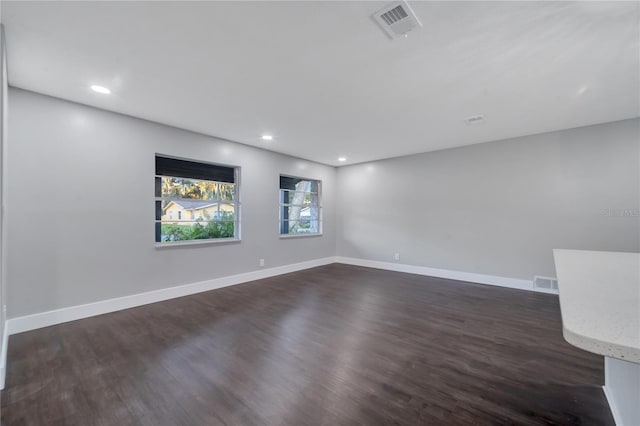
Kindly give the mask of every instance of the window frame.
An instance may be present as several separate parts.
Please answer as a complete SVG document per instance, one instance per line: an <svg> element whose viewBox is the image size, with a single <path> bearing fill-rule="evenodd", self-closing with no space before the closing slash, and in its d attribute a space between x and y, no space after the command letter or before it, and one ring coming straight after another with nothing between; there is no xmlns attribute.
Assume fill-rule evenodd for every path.
<svg viewBox="0 0 640 426"><path fill-rule="evenodd" d="M301 238L306 238L319 237L323 236L323 221L322 192L323 184L321 179L317 179L280 173L278 181L278 234L280 239ZM316 207L318 212L318 231L311 233L299 233L289 234L290 233L282 234L283 218L283 208L292 206L291 204L283 202L282 193L283 189L281 188L280 181L281 177L304 180L304 181L317 182L317 203ZM313 208L313 203L309 205ZM292 190L284 190L288 192Z"/></svg>
<svg viewBox="0 0 640 426"><path fill-rule="evenodd" d="M171 241L155 241L155 234L154 237L154 244L156 248L164 248L180 246L221 244L236 243L241 242L241 198L240 183L241 168L240 166L218 163L190 158L174 156L156 152L153 157L154 165L154 233L158 223L162 224L162 220L156 219L156 202L164 200L194 200L187 198L163 197L156 197L156 178L169 177L185 178L180 176L158 175L155 163L157 157L185 161L207 165L229 168L234 170L234 188L233 201L223 200L215 200L219 203L230 204L234 206L234 237L226 238L214 238L187 240ZM213 180L207 181L227 184L231 182L222 182ZM187 178L185 179L202 180L208 180L206 179ZM209 222L215 222L219 220L212 220Z"/></svg>

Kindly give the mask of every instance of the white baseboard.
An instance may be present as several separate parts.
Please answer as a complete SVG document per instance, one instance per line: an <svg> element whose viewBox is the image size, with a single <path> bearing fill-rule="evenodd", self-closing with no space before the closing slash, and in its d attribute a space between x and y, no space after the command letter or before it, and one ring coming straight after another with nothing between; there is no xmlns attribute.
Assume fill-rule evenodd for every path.
<svg viewBox="0 0 640 426"><path fill-rule="evenodd" d="M532 280L528 280L464 272L441 269L422 266L418 266L396 263L337 256L335 262L346 264L387 270L442 278L490 285L539 292L556 294L556 291L547 291L543 289L534 288Z"/></svg>
<svg viewBox="0 0 640 426"><path fill-rule="evenodd" d="M9 336L8 331L8 324L5 320L4 328L2 336L1 348L0 353L0 390L4 389L5 385L6 369L7 361L8 339Z"/></svg>
<svg viewBox="0 0 640 426"><path fill-rule="evenodd" d="M327 257L309 261L230 276L143 293L34 314L10 319L6 321L6 329L10 335L89 317L194 294L224 287L334 263L340 263L442 278L533 291L545 291L534 288L532 281L519 279L440 269L435 268L369 260L344 257Z"/></svg>
<svg viewBox="0 0 640 426"><path fill-rule="evenodd" d="M8 334L10 335L80 319L180 297L256 280L267 278L279 275L334 263L334 257L328 257L304 262L218 278L206 281L183 285L96 302L49 311L10 319L6 322Z"/></svg>
<svg viewBox="0 0 640 426"><path fill-rule="evenodd" d="M607 400L611 412L614 419L615 424L619 426L623 426L620 416L620 414L616 406L615 401L611 394L606 385L602 387L603 391Z"/></svg>
<svg viewBox="0 0 640 426"><path fill-rule="evenodd" d="M541 289L534 289L532 281L519 279L448 270L403 264L337 256L324 258L224 277L137 294L91 303L80 305L9 319L5 323L0 360L0 389L4 389L8 340L10 335L117 311L212 290L256 280L262 279L334 263L339 263L442 278L532 291L547 292ZM608 392L604 387L605 396Z"/></svg>

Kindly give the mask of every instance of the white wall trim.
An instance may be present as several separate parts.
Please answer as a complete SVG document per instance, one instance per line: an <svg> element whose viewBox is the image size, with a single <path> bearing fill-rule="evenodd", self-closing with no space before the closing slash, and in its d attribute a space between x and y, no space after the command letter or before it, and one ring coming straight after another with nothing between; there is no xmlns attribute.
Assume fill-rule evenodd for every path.
<svg viewBox="0 0 640 426"><path fill-rule="evenodd" d="M339 263L449 279L547 293L542 289L534 289L532 281L527 280L447 270L428 267L336 256L338 257L329 257L224 277L137 294L34 314L6 320L5 331L10 335L89 317L108 313L143 305L185 296L247 282L334 263Z"/></svg>
<svg viewBox="0 0 640 426"><path fill-rule="evenodd" d="M5 385L6 369L7 360L8 342L8 325L6 321L5 323L2 338L0 354L0 390L4 389Z"/></svg>
<svg viewBox="0 0 640 426"><path fill-rule="evenodd" d="M611 411L614 421L617 426L623 426L620 414L616 406L615 401L609 389L608 389L606 385L602 387L603 391Z"/></svg>
<svg viewBox="0 0 640 426"><path fill-rule="evenodd" d="M528 280L488 275L473 273L441 269L429 267L362 259L336 256L336 262L346 264L387 270L442 278L490 285L518 289L546 293L557 294L557 292L534 288L532 280Z"/></svg>
<svg viewBox="0 0 640 426"><path fill-rule="evenodd" d="M189 284L121 297L102 301L69 307L15 318L9 319L6 323L6 331L10 335L71 321L171 299L238 284L334 263L335 257L327 257L304 262L260 270Z"/></svg>
<svg viewBox="0 0 640 426"><path fill-rule="evenodd" d="M338 263L449 279L547 293L544 289L534 289L532 281L519 279L441 269L396 263L336 256L316 259L299 263L265 269L183 285L65 308L9 319L5 323L0 359L0 389L4 389L8 340L10 335L117 311L185 296L243 283L280 275L334 263ZM614 417L617 421L615 408L605 387L602 387L609 401Z"/></svg>

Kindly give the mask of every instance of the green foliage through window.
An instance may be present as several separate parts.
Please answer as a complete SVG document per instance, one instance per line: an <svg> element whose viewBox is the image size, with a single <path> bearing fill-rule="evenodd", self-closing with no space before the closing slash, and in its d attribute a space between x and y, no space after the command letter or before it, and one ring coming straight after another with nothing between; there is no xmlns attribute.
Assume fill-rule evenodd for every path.
<svg viewBox="0 0 640 426"><path fill-rule="evenodd" d="M234 216L229 214L226 221L206 222L201 221L190 224L166 223L162 223L161 228L161 234L164 241L180 241L197 240L217 238L233 238L235 234L235 229Z"/></svg>
<svg viewBox="0 0 640 426"><path fill-rule="evenodd" d="M235 169L227 167L156 156L156 173L180 173L186 176L169 176L162 174L155 176L156 213L156 242L169 243L182 241L237 238L237 186L235 182ZM212 180L206 180L211 171ZM217 176L225 182L216 181Z"/></svg>

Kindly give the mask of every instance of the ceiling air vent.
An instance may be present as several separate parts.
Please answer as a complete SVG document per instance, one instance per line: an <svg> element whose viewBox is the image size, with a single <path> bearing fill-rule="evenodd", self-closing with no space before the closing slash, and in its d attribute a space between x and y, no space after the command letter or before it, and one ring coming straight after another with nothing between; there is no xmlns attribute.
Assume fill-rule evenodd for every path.
<svg viewBox="0 0 640 426"><path fill-rule="evenodd" d="M407 35L407 33L417 27L421 27L421 23L409 6L406 1L397 1L387 5L371 16L373 18L391 39Z"/></svg>

